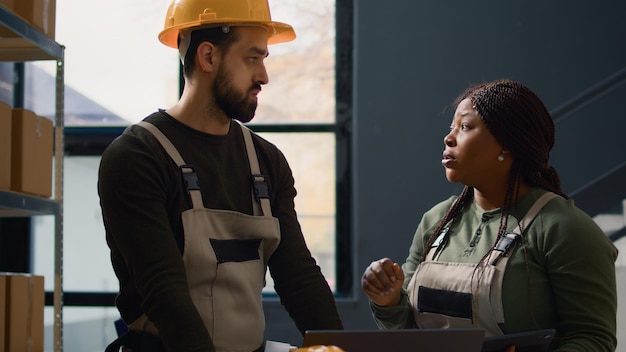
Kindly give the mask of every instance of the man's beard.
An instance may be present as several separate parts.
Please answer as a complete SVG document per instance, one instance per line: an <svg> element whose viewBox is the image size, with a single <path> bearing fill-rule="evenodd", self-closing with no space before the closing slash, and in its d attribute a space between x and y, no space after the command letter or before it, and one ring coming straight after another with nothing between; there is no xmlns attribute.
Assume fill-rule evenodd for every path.
<svg viewBox="0 0 626 352"><path fill-rule="evenodd" d="M255 114L257 106L257 102L255 99L251 99L249 93L254 89L261 89L260 84L252 85L249 90L242 94L233 87L230 82L230 78L227 74L223 66L220 66L216 75L213 85L213 89L215 96L215 102L229 117L240 121L244 123L251 121Z"/></svg>

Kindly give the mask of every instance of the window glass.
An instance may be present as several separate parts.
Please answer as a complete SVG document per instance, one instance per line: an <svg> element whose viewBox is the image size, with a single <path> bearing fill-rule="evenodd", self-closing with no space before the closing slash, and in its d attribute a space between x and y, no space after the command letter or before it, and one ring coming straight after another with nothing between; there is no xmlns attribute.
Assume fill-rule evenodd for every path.
<svg viewBox="0 0 626 352"><path fill-rule="evenodd" d="M63 315L63 350L71 352L95 352L104 351L108 344L118 337L115 328L115 321L120 318L116 308L110 307L64 307ZM46 307L44 313L46 321L46 325L44 329L44 351L53 351L53 332L52 325L47 323L52 321L52 317L54 312L52 307Z"/></svg>
<svg viewBox="0 0 626 352"><path fill-rule="evenodd" d="M13 104L13 75L14 67L13 63L7 62L0 62L0 102L11 105Z"/></svg>
<svg viewBox="0 0 626 352"><path fill-rule="evenodd" d="M118 284L110 263L109 251L105 239L105 235L97 191L97 175L100 157L75 157L65 156L64 161L64 179L63 230L64 234L63 259L63 269L64 291L84 291L117 292ZM35 226L35 270L48 278L53 278L54 217L36 217L33 222ZM46 290L54 290L54 282L51 280L45 280Z"/></svg>
<svg viewBox="0 0 626 352"><path fill-rule="evenodd" d="M123 125L140 120L158 108L166 108L176 103L179 90L179 59L177 50L165 46L158 41L157 34L163 29L164 15L170 0L114 0L103 2L65 0L57 2L56 40L65 47L65 113L67 126ZM333 123L335 104L334 41L334 0L305 0L301 1L271 0L272 19L292 25L297 33L296 41L269 46L270 56L266 62L270 80L259 97L259 106L253 123ZM54 98L41 100L48 88L53 92L56 67L52 62L35 62L27 82L27 96L38 97L26 106L47 117L54 117Z"/></svg>
<svg viewBox="0 0 626 352"><path fill-rule="evenodd" d="M298 193L295 199L295 205L298 218L308 246L321 268L324 275L332 290L335 291L336 286L335 277L336 262L335 251L336 190L335 183L335 144L334 135L329 133L262 133L261 136L271 141L281 149L289 163L295 180L295 187ZM266 292L273 292L272 281L268 275L268 284L265 289Z"/></svg>
<svg viewBox="0 0 626 352"><path fill-rule="evenodd" d="M63 0L56 3L56 41L65 46L65 103L66 125L123 125L139 120L158 108L166 107L174 103L178 95L178 52L163 45L156 38L162 27L169 0L119 0L101 1ZM37 62L33 64L44 71L35 75L56 76L56 67L45 62ZM48 117L48 112L40 108L39 113ZM40 85L38 80L33 89Z"/></svg>
<svg viewBox="0 0 626 352"><path fill-rule="evenodd" d="M293 26L298 38L291 42L269 46L270 55L267 60L267 68L270 80L259 96L259 106L253 123L334 123L335 116L335 0L270 0L273 20L285 22Z"/></svg>

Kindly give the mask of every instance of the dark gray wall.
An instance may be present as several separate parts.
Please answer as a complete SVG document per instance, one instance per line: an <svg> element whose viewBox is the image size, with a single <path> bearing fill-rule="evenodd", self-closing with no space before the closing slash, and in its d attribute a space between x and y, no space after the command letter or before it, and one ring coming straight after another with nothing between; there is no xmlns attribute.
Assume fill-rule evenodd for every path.
<svg viewBox="0 0 626 352"><path fill-rule="evenodd" d="M375 328L369 312L368 303L359 288L361 274L371 261L384 257L403 263L414 231L423 212L439 201L460 191L461 187L447 182L440 163L444 137L454 110L446 109L456 96L470 84L498 78L511 78L521 81L537 93L551 111L557 110L574 97L626 67L626 1L498 1L494 0L474 1L390 1L354 0L354 107L353 214L355 281L354 298L337 299L346 328L357 329ZM623 85L557 124L557 142L550 160L562 176L565 192L572 192L626 160L621 142L626 132L626 85ZM267 303L268 337L299 344L301 340L277 303Z"/></svg>

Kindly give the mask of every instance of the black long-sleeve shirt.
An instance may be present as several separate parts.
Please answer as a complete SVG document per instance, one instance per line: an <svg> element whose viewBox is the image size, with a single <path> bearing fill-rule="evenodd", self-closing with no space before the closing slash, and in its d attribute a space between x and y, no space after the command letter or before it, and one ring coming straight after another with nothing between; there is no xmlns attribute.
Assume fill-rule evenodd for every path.
<svg viewBox="0 0 626 352"><path fill-rule="evenodd" d="M181 213L192 206L184 189L179 169L153 136L142 127L132 126L103 152L99 173L98 189L112 264L120 283L120 289L116 304L124 321L130 324L144 313L159 328L159 335L168 351L215 351L208 332L189 295L183 262L184 240ZM294 207L296 192L291 171L285 157L277 147L253 133L253 141L258 155L261 173L267 177L273 216L279 219L281 234L280 244L269 260L268 266L281 302L301 332L310 329L342 329L333 296L319 268L306 246ZM145 119L160 129L174 144L185 161L196 168L205 208L230 210L248 214L253 214L252 206L250 170L240 125L233 121L229 133L223 136L210 135L190 128L160 110Z"/></svg>

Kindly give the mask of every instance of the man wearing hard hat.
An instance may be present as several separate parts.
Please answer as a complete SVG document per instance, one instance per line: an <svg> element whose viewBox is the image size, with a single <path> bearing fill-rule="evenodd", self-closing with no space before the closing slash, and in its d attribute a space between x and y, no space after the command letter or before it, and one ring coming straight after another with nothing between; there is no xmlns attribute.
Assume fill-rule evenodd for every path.
<svg viewBox="0 0 626 352"><path fill-rule="evenodd" d="M107 148L102 157L98 185L105 228L113 267L121 285L116 304L129 331L109 346L108 351L117 351L121 347L134 352L157 351L232 351L242 352L263 351L265 325L261 293L268 266L282 303L300 331L316 329L343 329L332 293L305 243L294 207L295 188L291 171L282 151L241 125L254 117L260 88L269 81L264 62L268 54L268 45L293 40L295 36L292 26L271 20L267 0L176 0L169 6L160 42L179 50L184 68L185 86L179 102L171 108L153 113L137 124L131 126Z"/></svg>

